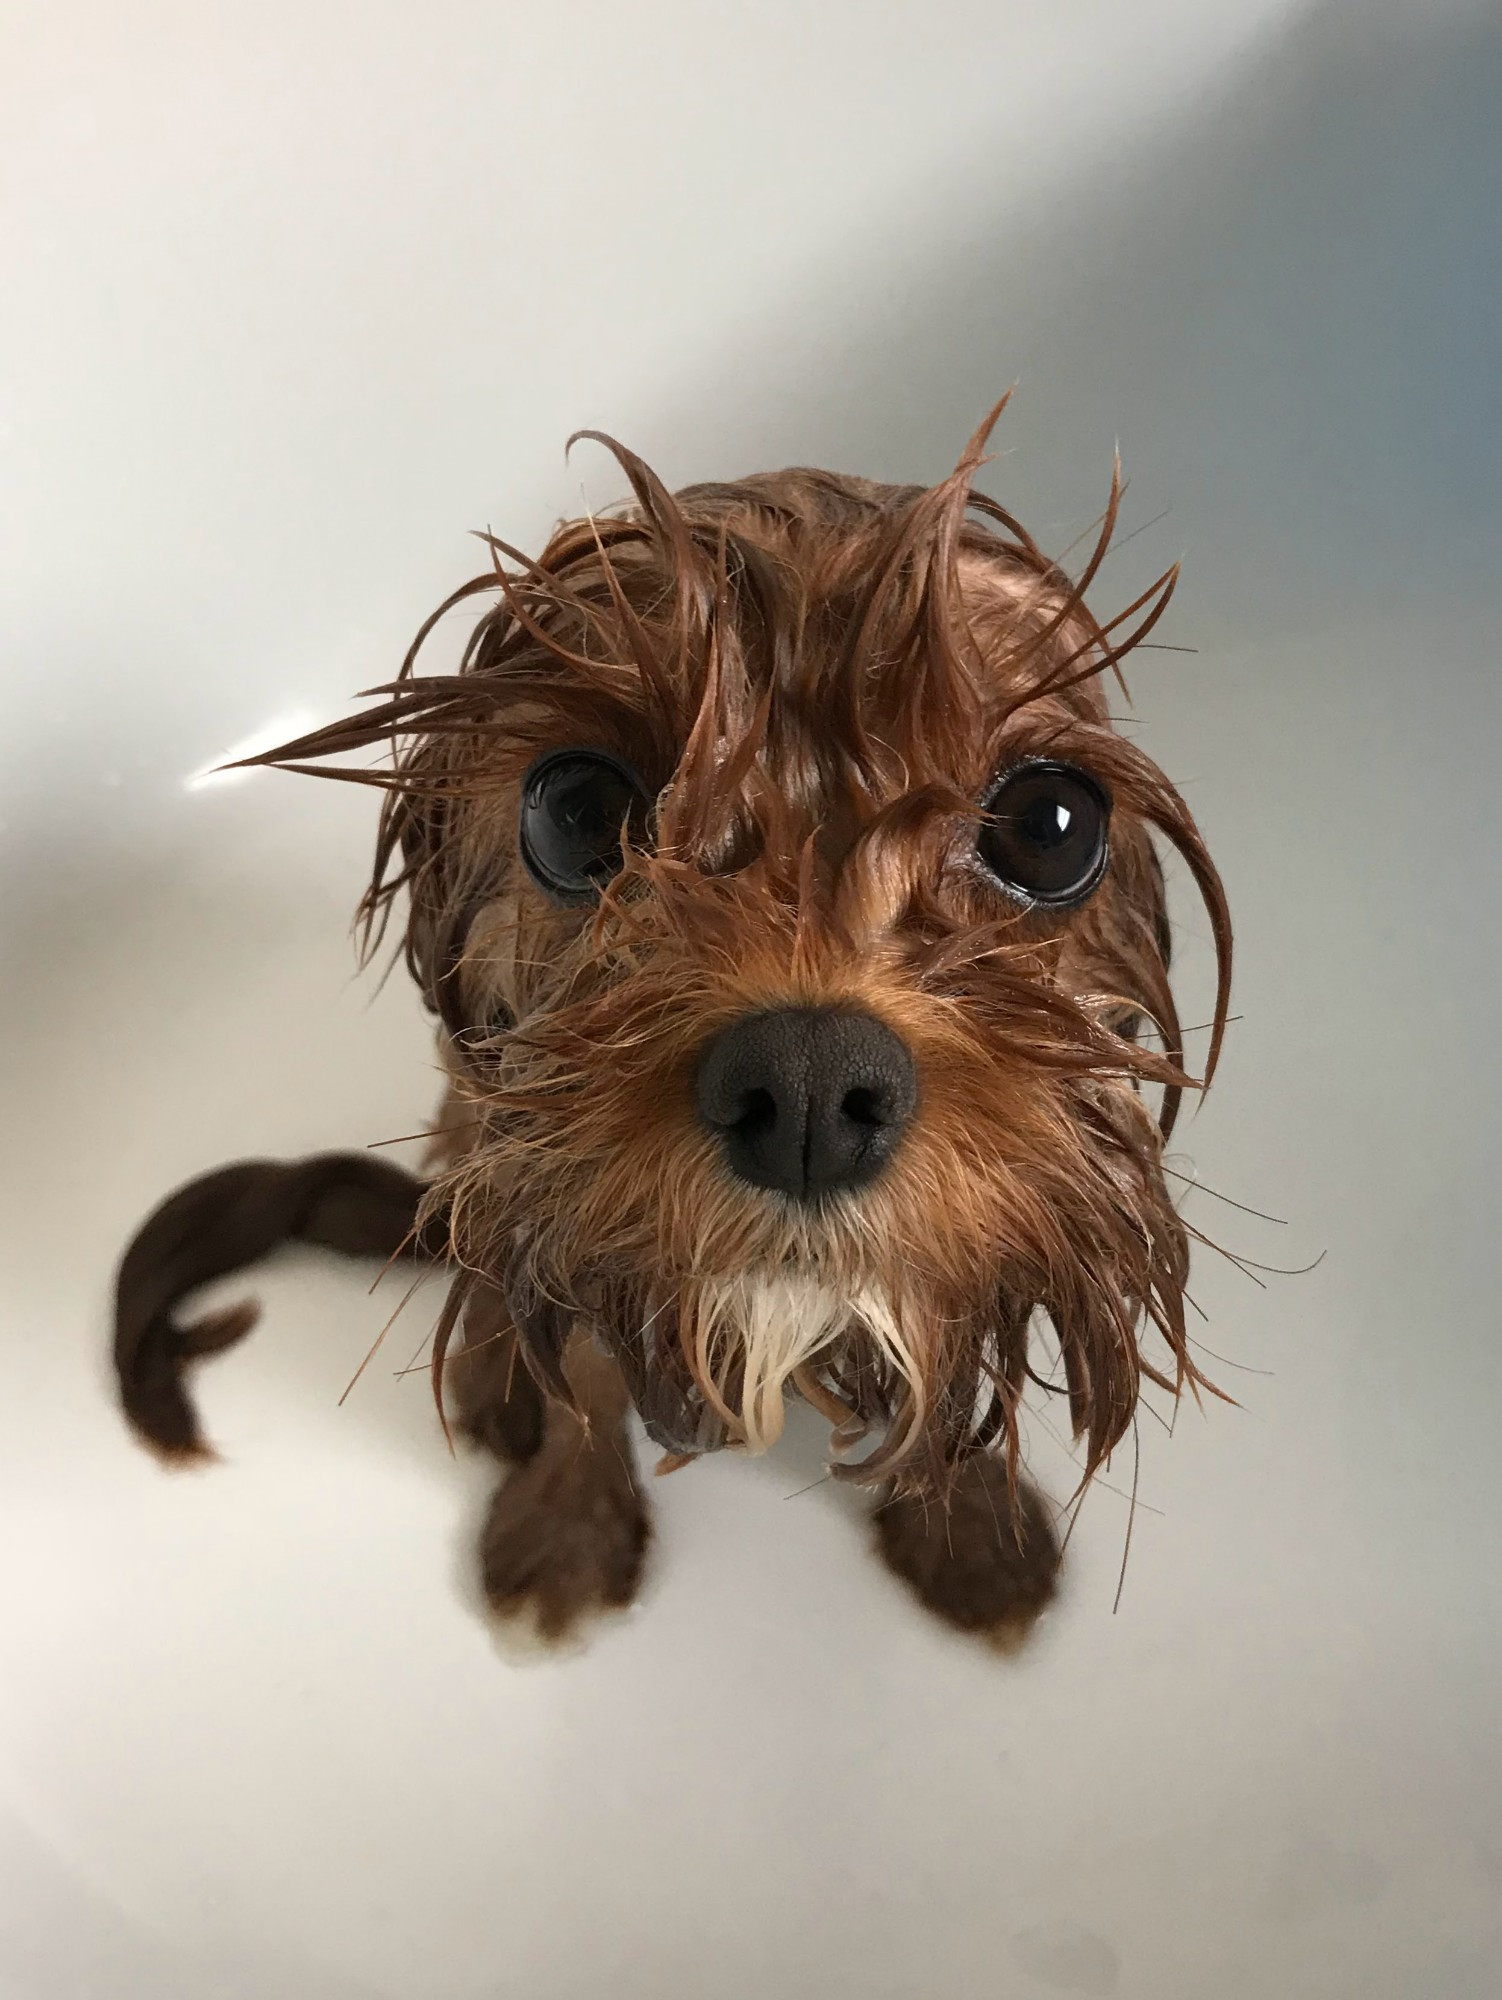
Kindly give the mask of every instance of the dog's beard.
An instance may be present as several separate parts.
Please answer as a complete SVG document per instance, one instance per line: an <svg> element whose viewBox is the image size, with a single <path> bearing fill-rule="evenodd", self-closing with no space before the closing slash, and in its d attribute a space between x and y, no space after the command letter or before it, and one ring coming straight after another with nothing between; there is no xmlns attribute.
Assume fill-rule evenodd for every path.
<svg viewBox="0 0 1502 2000"><path fill-rule="evenodd" d="M477 1272L503 1292L532 1368L554 1393L567 1394L561 1358L572 1330L587 1326L618 1361L650 1438L673 1456L690 1457L730 1444L756 1454L772 1447L782 1434L790 1395L814 1404L831 1421L837 1455L846 1454L874 1429L900 1431L900 1448L910 1448L926 1414L928 1367L901 1300L879 1277L839 1276L815 1262L788 1260L727 1275L685 1276L665 1286L661 1273L631 1277L616 1263L609 1268L559 1259L559 1245L514 1231L504 1245L494 1244Z"/></svg>
<svg viewBox="0 0 1502 2000"><path fill-rule="evenodd" d="M692 1303L695 1378L749 1451L762 1452L778 1441L784 1427L786 1394L791 1383L811 1401L823 1401L812 1369L843 1345L864 1341L907 1386L921 1421L924 1375L887 1289L879 1283L863 1283L847 1293L811 1272L794 1270L772 1274L753 1273L703 1284ZM726 1391L737 1394L736 1406L729 1403Z"/></svg>

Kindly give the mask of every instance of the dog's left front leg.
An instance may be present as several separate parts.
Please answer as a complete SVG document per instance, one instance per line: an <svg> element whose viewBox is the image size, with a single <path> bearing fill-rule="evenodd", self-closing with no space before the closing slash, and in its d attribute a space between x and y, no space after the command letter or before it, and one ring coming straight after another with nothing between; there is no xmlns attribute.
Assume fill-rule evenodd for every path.
<svg viewBox="0 0 1502 2000"><path fill-rule="evenodd" d="M874 1512L878 1546L885 1563L910 1587L924 1607L946 1623L1007 1653L1025 1639L1055 1591L1061 1553L1048 1509L1037 1489L1024 1479L1019 1484L1015 1513L1004 1464L993 1455L977 1451L958 1467L948 1488L938 1497L888 1492Z"/></svg>
<svg viewBox="0 0 1502 2000"><path fill-rule="evenodd" d="M575 1331L564 1356L564 1371L576 1403L574 1410L543 1395L527 1373L500 1296L486 1290L473 1301L466 1317L464 1346L451 1367L460 1424L470 1438L514 1468L495 1494L479 1542L485 1597L504 1619L532 1619L543 1639L560 1639L602 1611L623 1608L634 1600L640 1585L650 1533L649 1511L636 1477L628 1427L629 1399L618 1368L585 1331Z"/></svg>

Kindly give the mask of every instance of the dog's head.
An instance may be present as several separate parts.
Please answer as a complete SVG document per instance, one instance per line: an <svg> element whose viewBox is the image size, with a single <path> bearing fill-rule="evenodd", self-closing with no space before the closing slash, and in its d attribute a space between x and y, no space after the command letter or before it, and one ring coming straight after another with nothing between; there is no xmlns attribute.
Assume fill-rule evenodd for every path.
<svg viewBox="0 0 1502 2000"><path fill-rule="evenodd" d="M1076 1430L1092 1470L1129 1427L1143 1376L1176 1391L1196 1379L1182 1320L1188 1245L1160 1164L1184 1075L1155 831L1182 854L1207 903L1219 952L1219 993L1205 1074L1213 1068L1228 1000L1229 924L1218 878L1183 801L1146 756L1111 726L1101 682L1162 612L1172 574L1107 625L1083 601L1112 533L1115 488L1095 554L1071 583L1002 510L970 489L988 425L947 482L925 491L800 470L669 493L636 457L612 445L636 495L630 509L563 525L535 563L495 542L493 568L448 601L492 595L456 674L418 676L412 656L377 708L272 754L286 765L384 740L395 747L368 918L408 894L407 958L445 1032L469 1143L437 1185L460 1266L503 1290L532 1368L558 1394L567 1331L585 1320L618 1356L652 1436L674 1454L775 1439L790 1389L830 1416L837 1463L859 1476L933 1484L971 1448L1015 1446L1034 1318L1052 1322Z"/></svg>

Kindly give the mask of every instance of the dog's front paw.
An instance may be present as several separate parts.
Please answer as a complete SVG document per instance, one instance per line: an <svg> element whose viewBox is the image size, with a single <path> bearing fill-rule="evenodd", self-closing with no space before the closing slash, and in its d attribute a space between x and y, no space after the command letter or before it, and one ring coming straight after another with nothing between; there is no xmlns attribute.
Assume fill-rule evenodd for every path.
<svg viewBox="0 0 1502 2000"><path fill-rule="evenodd" d="M887 1565L909 1585L926 1608L951 1625L1010 1653L1026 1639L1038 1616L1054 1594L1061 1553L1043 1500L1028 1483L1020 1487L1015 1522L1004 1467L994 1459L977 1453L960 1468L948 1495L928 1500L898 1493L877 1506L874 1517L880 1551Z"/></svg>
<svg viewBox="0 0 1502 2000"><path fill-rule="evenodd" d="M630 1605L640 1588L650 1536L649 1515L630 1468L608 1444L599 1450L545 1451L511 1476L497 1491L480 1540L482 1583L491 1609L510 1624L533 1626L539 1638L551 1642L575 1635L595 1616Z"/></svg>

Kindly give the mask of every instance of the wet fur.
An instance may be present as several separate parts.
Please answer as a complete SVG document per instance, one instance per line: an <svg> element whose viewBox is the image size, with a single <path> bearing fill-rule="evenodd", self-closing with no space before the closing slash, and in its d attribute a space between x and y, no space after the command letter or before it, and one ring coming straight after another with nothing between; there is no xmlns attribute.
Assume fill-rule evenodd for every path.
<svg viewBox="0 0 1502 2000"><path fill-rule="evenodd" d="M368 1249L443 1247L456 1269L432 1358L441 1409L446 1373L458 1429L509 1466L481 1552L490 1600L555 1632L636 1592L649 1534L623 1423L630 1402L672 1465L726 1445L762 1450L780 1433L784 1396L801 1395L831 1420L833 1472L877 1489L880 1550L930 1609L966 1631L1015 1632L1048 1601L1058 1554L1046 1513L1021 1474L1019 1413L1040 1322L1051 1328L1087 1479L1128 1432L1144 1379L1177 1394L1202 1382L1184 1336L1188 1237L1169 1196L1161 1155L1188 1077L1172 994L1159 835L1180 853L1206 902L1220 965L1205 1082L1218 1056L1229 995L1230 925L1220 881L1186 806L1156 766L1111 725L1101 684L1162 615L1173 572L1106 624L1084 602L1115 528L1117 485L1082 575L1068 579L1003 510L971 490L990 423L938 488L894 488L803 469L669 494L642 461L611 443L636 497L619 513L564 524L536 562L494 541L491 568L448 599L374 706L257 760L384 788L376 870L362 909L371 946L402 902L406 961L439 1022L452 1086L439 1125L439 1167L415 1211L389 1212ZM808 1211L733 1181L693 1112L693 1069L709 1040L742 1012L786 1005L862 1009L902 1035L918 1066L919 1108L899 1150L874 1186ZM1014 904L972 862L980 795L1009 762L1038 754L1078 761L1113 795L1110 869L1090 901L1063 915ZM202 1191L122 1269L120 1367L126 1409L143 1435L178 1452L202 1447L179 1378L197 1335L169 1314L186 1281L269 1245L281 1209L226 1231ZM635 765L656 804L597 908L556 908L535 888L516 855L520 778L535 755L569 745L607 749ZM443 611L489 596L457 673L418 674L417 651ZM375 744L392 753L385 769L328 761ZM223 1241L181 1258L192 1216Z"/></svg>

